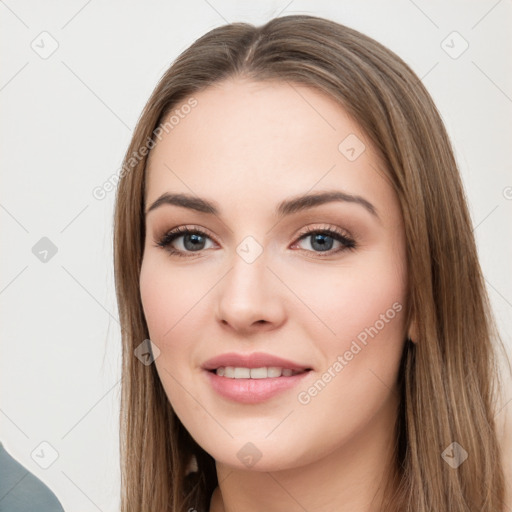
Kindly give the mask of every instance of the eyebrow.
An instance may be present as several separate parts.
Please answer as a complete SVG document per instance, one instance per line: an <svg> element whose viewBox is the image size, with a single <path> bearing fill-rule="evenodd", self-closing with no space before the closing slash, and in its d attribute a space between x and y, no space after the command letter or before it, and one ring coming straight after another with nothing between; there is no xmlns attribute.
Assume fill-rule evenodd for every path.
<svg viewBox="0 0 512 512"><path fill-rule="evenodd" d="M380 220L375 206L363 197L340 191L329 191L297 196L283 201L277 206L275 213L278 218L286 216L324 204L334 202L345 202L357 204L365 208L367 211ZM156 199L146 211L146 215L150 212L163 205L169 204L216 216L220 215L220 210L217 203L195 196L184 194L178 194L164 193L157 199Z"/></svg>

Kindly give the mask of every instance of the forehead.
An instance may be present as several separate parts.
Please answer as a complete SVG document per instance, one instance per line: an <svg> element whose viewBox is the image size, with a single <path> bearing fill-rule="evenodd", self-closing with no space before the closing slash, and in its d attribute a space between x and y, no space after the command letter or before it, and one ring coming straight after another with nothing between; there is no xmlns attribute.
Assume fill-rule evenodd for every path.
<svg viewBox="0 0 512 512"><path fill-rule="evenodd" d="M192 194L213 199L220 204L227 203L235 209L249 206L259 198L265 197L269 209L286 197L302 194L317 189L341 189L370 198L372 203L388 203L393 201L392 191L386 181L382 165L370 142L360 128L334 99L313 88L302 85L277 82L254 82L238 79L218 83L192 96L198 102L194 108L179 110L188 100L175 106L172 128L163 135L149 155L146 183L146 205L165 192Z"/></svg>

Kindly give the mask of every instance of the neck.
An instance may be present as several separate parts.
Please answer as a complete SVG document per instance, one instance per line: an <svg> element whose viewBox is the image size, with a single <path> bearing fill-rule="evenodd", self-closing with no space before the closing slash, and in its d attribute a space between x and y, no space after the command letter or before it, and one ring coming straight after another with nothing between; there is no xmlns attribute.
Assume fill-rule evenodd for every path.
<svg viewBox="0 0 512 512"><path fill-rule="evenodd" d="M370 421L366 428L360 431L340 446L310 464L283 470L265 472L239 469L216 462L217 475L219 483L212 496L210 508L210 512L254 512L264 510L268 512L305 512L380 512L385 495L386 486L393 486L393 479L396 475L396 465L394 457L394 448L396 441L395 421L397 413L396 400L394 400L394 407L383 407L378 415Z"/></svg>

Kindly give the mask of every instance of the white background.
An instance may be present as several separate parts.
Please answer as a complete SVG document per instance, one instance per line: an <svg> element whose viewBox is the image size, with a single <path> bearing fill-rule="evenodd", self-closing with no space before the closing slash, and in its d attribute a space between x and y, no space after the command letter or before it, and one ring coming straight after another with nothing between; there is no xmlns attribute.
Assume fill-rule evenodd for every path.
<svg viewBox="0 0 512 512"><path fill-rule="evenodd" d="M470 204L480 256L491 299L505 343L512 348L512 149L512 37L512 4L511 0L451 1L282 1L248 2L194 0L189 2L72 0L66 1L0 1L0 36L4 54L0 75L2 186L0 190L1 254L0 295L1 356L0 363L0 439L9 452L55 491L67 512L116 511L119 502L118 425L120 339L114 290L111 241L114 191L99 201L91 193L118 171L138 116L159 78L181 52L206 31L228 22L245 21L259 25L278 15L308 13L326 17L360 30L392 49L412 67L432 94L452 138ZM51 444L58 453L56 461L45 471L30 456L43 440ZM455 30L469 43L469 48L455 60L440 45ZM48 237L59 251L44 264L31 251L42 237ZM59 43L56 51L44 60L30 45L51 48L50 36L38 36L45 30ZM460 49L461 39L448 44Z"/></svg>

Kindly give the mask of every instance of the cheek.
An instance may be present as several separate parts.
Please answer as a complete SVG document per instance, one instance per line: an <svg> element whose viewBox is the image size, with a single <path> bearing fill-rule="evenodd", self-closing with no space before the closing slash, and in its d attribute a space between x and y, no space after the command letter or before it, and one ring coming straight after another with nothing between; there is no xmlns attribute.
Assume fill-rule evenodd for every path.
<svg viewBox="0 0 512 512"><path fill-rule="evenodd" d="M402 326L402 315L397 314L404 309L405 289L402 276L390 272L375 273L364 269L359 272L354 271L342 282L334 283L339 291L335 299L324 305L334 322L334 329L338 338L344 340L349 336L353 338L358 337L364 341L364 335L371 327L375 327L387 337L401 330Z"/></svg>
<svg viewBox="0 0 512 512"><path fill-rule="evenodd" d="M357 264L319 274L311 275L304 280L298 293L311 310L320 318L321 324L310 314L312 320L302 324L307 330L307 337L314 341L323 365L318 374L322 381L313 390L301 389L305 393L299 402L303 404L316 401L318 406L328 408L337 402L344 403L344 412L353 407L354 416L363 403L367 404L369 411L374 410L395 385L405 337L405 323L406 275L401 261L393 251L371 254L359 259Z"/></svg>
<svg viewBox="0 0 512 512"><path fill-rule="evenodd" d="M337 446L350 445L353 438L360 435L364 439L379 424L389 429L385 419L394 414L393 403L398 398L397 380L404 339L403 333L405 304L401 286L397 286L396 281L383 279L379 281L356 279L357 283L344 282L345 288L336 295L335 307L326 302L323 312L328 314L328 322L337 334L325 336L326 329L319 329L314 334L323 364L311 381L307 385L297 389L296 406L294 417L296 427L290 425L292 432L299 436L299 425L308 425L307 433L300 432L303 448L300 460L314 460L321 453L328 454Z"/></svg>
<svg viewBox="0 0 512 512"><path fill-rule="evenodd" d="M304 325L315 330L308 333L312 340L325 340L328 350L341 351L348 342L360 335L364 339L366 329L377 324L378 330L386 333L386 337L401 339L401 331L403 327L403 320L399 310L405 310L406 286L405 268L399 254L390 249L354 255L347 264L335 267L319 266L315 269L302 272L300 278L287 272L287 280L294 283L294 290L309 310L305 312ZM384 329L380 315L384 315L385 328Z"/></svg>
<svg viewBox="0 0 512 512"><path fill-rule="evenodd" d="M201 411L196 410L193 401L187 400L187 394L183 392L182 385L186 382L187 391L196 394L189 381L191 377L189 364L192 334L198 326L196 322L191 321L194 317L194 305L198 305L205 291L190 283L190 275L187 279L182 271L178 269L169 270L169 263L155 258L148 257L143 262L139 281L141 300L150 338L160 350L160 354L155 361L155 365L166 394L175 411L188 410L187 414L200 415Z"/></svg>
<svg viewBox="0 0 512 512"><path fill-rule="evenodd" d="M181 268L177 265L173 266L161 255L156 254L143 260L139 282L141 299L150 339L160 350L160 356L156 359L155 364L166 392L173 406L182 403L185 399L182 386L186 381L187 390L194 394L197 380L192 372L200 371L196 367L201 358L198 340L207 327L207 323L212 316L211 306L208 302L208 292L215 286L216 277L206 270L191 272L189 268Z"/></svg>
<svg viewBox="0 0 512 512"><path fill-rule="evenodd" d="M173 287L168 281L166 274L158 263L154 263L149 260L145 259L142 265L140 277L140 290L141 298L144 314L152 341L156 342L161 339L165 332L172 326L170 317L175 310L176 302L176 294L172 293Z"/></svg>
<svg viewBox="0 0 512 512"><path fill-rule="evenodd" d="M201 300L208 288L208 283L212 279L203 279L197 275L191 280L190 272L177 268L170 269L169 263L159 258L149 257L143 261L140 277L140 292L143 309L151 339L156 342L166 342L175 337L175 333L187 323L189 314L193 314L192 310Z"/></svg>

